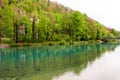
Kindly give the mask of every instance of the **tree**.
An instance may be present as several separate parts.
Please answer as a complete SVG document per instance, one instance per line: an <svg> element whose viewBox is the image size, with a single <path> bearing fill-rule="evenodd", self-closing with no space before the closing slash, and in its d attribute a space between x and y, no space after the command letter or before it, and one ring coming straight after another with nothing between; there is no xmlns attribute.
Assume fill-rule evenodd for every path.
<svg viewBox="0 0 120 80"><path fill-rule="evenodd" d="M16 18L14 21L14 40L16 44L18 41L18 20Z"/></svg>
<svg viewBox="0 0 120 80"><path fill-rule="evenodd" d="M12 7L7 7L9 6L5 7L2 11L3 14L2 19L3 23L2 30L3 37L7 37L8 38L12 37L14 33L13 32L13 17L14 13L13 12ZM10 33L7 33L8 32Z"/></svg>
<svg viewBox="0 0 120 80"><path fill-rule="evenodd" d="M37 28L38 38L41 42L45 41L49 41L51 37L52 35L53 37L52 32L52 31L50 27L50 18L46 17L48 16L42 15L46 13L41 14L43 13L41 13L38 24L37 23Z"/></svg>
<svg viewBox="0 0 120 80"><path fill-rule="evenodd" d="M50 0L48 0L48 6L50 6Z"/></svg>
<svg viewBox="0 0 120 80"><path fill-rule="evenodd" d="M14 4L18 1L16 0L8 0L8 4L11 5L9 4Z"/></svg>
<svg viewBox="0 0 120 80"><path fill-rule="evenodd" d="M36 17L38 16L37 11L34 11L32 14L32 39L35 40L36 36L35 30L36 28L36 22L38 18Z"/></svg>
<svg viewBox="0 0 120 80"><path fill-rule="evenodd" d="M2 32L4 29L3 30L4 23L4 17L5 17L4 13L6 9L7 3L7 1L5 0L0 0L0 44L2 41L2 35L3 37ZM8 8L8 7L7 6L7 8Z"/></svg>
<svg viewBox="0 0 120 80"><path fill-rule="evenodd" d="M2 9L6 7L7 3L7 0L0 0L0 6Z"/></svg>
<svg viewBox="0 0 120 80"><path fill-rule="evenodd" d="M86 25L86 21L84 17L80 12L76 11L74 11L71 16L71 23L73 31L72 34L73 34L73 38L76 40L83 40L85 35L84 33Z"/></svg>
<svg viewBox="0 0 120 80"><path fill-rule="evenodd" d="M103 38L103 36L110 36L114 37L118 34L115 29L110 31L106 29L103 25L93 19L89 18L86 14L82 14L82 13L78 11L74 11L57 3L51 2L49 1L51 0L0 0L0 43L3 37L4 38L13 38L16 43L19 41L29 42L33 42L38 41L38 42L51 41L63 41L61 40L70 41L78 41L97 40Z"/></svg>
<svg viewBox="0 0 120 80"><path fill-rule="evenodd" d="M2 22L0 18L0 44L2 41Z"/></svg>
<svg viewBox="0 0 120 80"><path fill-rule="evenodd" d="M20 36L21 34L21 40L24 41L30 41L32 32L31 23L31 22L27 16L28 15L24 15L21 19L19 23L20 27L19 26L19 31L21 31Z"/></svg>
<svg viewBox="0 0 120 80"><path fill-rule="evenodd" d="M2 9L0 7L0 44L2 41L2 19L1 21L2 15Z"/></svg>
<svg viewBox="0 0 120 80"><path fill-rule="evenodd" d="M119 34L115 29L111 29L110 33L111 33L115 36Z"/></svg>

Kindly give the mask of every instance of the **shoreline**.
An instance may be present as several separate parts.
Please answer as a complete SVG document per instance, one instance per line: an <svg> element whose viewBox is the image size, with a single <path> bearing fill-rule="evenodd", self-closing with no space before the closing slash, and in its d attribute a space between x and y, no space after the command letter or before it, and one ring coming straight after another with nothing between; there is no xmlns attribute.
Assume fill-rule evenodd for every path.
<svg viewBox="0 0 120 80"><path fill-rule="evenodd" d="M0 44L0 48L6 48L11 47L7 44Z"/></svg>
<svg viewBox="0 0 120 80"><path fill-rule="evenodd" d="M80 44L98 44L111 43L120 43L119 41L108 41L108 42L97 40L98 41L94 41L90 40L92 41L76 41L72 42L60 41L51 41L39 43L20 43L22 42L17 43L5 44L0 44L0 48L4 48L13 47L24 47L37 46L46 46L59 45L67 45Z"/></svg>

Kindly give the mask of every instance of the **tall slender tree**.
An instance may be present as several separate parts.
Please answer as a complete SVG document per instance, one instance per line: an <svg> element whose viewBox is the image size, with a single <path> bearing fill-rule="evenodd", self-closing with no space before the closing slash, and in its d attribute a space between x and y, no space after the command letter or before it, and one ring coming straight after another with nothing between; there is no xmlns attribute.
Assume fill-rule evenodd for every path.
<svg viewBox="0 0 120 80"><path fill-rule="evenodd" d="M35 40L36 36L36 31L35 33L36 29L36 22L38 19L38 14L37 9L34 9L33 13L32 11L32 39Z"/></svg>
<svg viewBox="0 0 120 80"><path fill-rule="evenodd" d="M2 40L2 19L1 21L2 15L2 9L0 7L0 44Z"/></svg>
<svg viewBox="0 0 120 80"><path fill-rule="evenodd" d="M33 16L32 27L32 38L34 41L35 37L35 28L36 18L37 17Z"/></svg>
<svg viewBox="0 0 120 80"><path fill-rule="evenodd" d="M13 21L14 25L13 23L14 29L14 39L16 44L18 41L18 18L20 15L20 0L17 1L18 7L17 12L15 13Z"/></svg>
<svg viewBox="0 0 120 80"><path fill-rule="evenodd" d="M0 44L2 41L2 22L0 18Z"/></svg>
<svg viewBox="0 0 120 80"><path fill-rule="evenodd" d="M14 25L14 38L16 44L18 41L18 24L17 20L15 20Z"/></svg>

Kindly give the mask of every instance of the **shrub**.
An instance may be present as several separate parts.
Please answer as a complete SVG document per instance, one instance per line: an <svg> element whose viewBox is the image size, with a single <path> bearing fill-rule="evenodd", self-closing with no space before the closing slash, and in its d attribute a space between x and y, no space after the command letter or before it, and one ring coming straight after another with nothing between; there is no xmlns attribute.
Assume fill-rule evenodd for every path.
<svg viewBox="0 0 120 80"><path fill-rule="evenodd" d="M61 40L59 44L62 45L66 44L66 41L65 40Z"/></svg>
<svg viewBox="0 0 120 80"><path fill-rule="evenodd" d="M2 38L2 43L5 44L9 44L13 43L13 40L10 38Z"/></svg>
<svg viewBox="0 0 120 80"><path fill-rule="evenodd" d="M55 45L55 42L49 42L48 45Z"/></svg>

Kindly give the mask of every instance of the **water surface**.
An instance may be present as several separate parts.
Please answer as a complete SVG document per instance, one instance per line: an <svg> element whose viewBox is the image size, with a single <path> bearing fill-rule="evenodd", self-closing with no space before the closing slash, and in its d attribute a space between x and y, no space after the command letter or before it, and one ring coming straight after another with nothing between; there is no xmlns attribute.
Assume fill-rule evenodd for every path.
<svg viewBox="0 0 120 80"><path fill-rule="evenodd" d="M120 80L119 73L120 75L120 53L119 55L120 48L118 44L96 44L92 45L88 44L90 45L78 45L58 46L50 46L34 47L8 48L0 49L0 80L6 79L13 80L13 79L20 80Z"/></svg>

